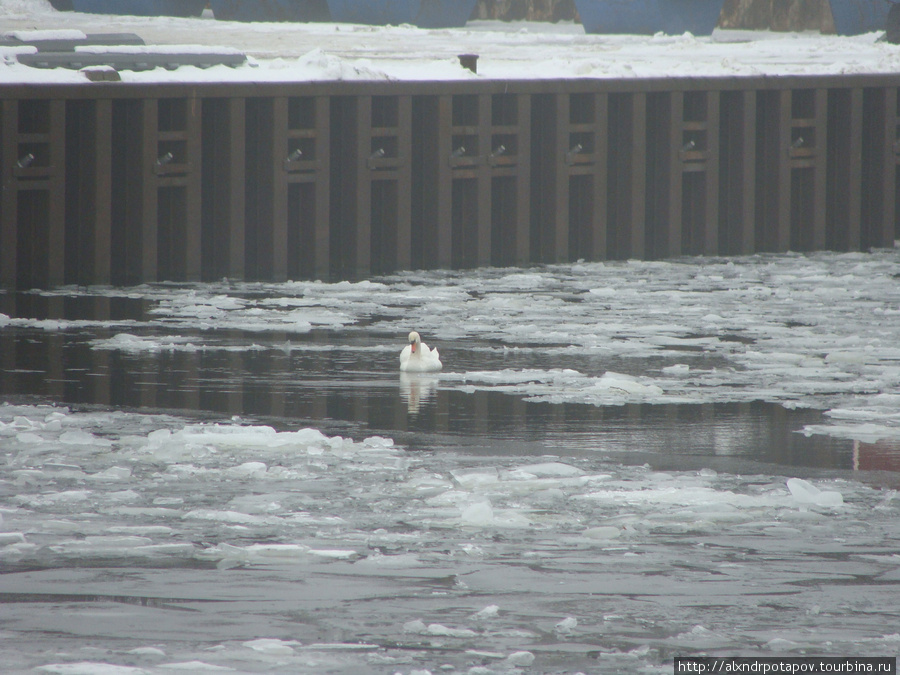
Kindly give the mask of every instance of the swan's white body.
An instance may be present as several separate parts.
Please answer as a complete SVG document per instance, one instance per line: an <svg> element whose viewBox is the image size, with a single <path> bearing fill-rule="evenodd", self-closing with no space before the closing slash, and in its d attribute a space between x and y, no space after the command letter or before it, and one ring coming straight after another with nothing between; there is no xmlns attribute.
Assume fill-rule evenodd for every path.
<svg viewBox="0 0 900 675"><path fill-rule="evenodd" d="M430 349L426 344L422 342L418 333L414 331L409 334L409 344L401 351L400 358L400 370L407 372L433 372L440 371L442 367L439 354L437 349Z"/></svg>

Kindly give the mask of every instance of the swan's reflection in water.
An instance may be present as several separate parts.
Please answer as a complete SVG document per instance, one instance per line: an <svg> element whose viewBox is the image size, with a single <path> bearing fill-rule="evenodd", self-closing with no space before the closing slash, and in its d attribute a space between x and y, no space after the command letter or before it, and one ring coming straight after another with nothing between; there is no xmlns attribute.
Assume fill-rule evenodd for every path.
<svg viewBox="0 0 900 675"><path fill-rule="evenodd" d="M400 372L400 390L401 396L407 405L409 414L414 416L418 414L420 407L434 396L440 377L439 373Z"/></svg>

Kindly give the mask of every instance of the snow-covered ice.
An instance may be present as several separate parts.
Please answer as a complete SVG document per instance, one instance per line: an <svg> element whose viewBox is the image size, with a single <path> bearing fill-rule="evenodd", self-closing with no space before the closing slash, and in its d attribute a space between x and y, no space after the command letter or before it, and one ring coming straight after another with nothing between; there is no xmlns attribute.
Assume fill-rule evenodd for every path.
<svg viewBox="0 0 900 675"><path fill-rule="evenodd" d="M24 34L36 30L72 33L137 33L150 45L177 46L184 52L197 52L208 48L239 49L250 57L245 65L235 68L216 66L204 69L186 66L170 71L163 68L140 72L122 71L124 82L262 82L344 80L435 80L560 78L711 77L881 73L895 73L900 65L900 47L878 40L882 31L847 37L822 34L715 31L712 36L674 35L637 36L586 35L580 23L543 24L524 22L473 21L463 28L428 30L407 25L379 27L329 23L247 23L216 21L209 18L137 17L55 12L47 0L0 0L0 15L3 31ZM88 83L87 79L77 71L36 69L17 64L13 55L23 47L0 48L0 82ZM477 75L459 65L459 54L479 54Z"/></svg>
<svg viewBox="0 0 900 675"><path fill-rule="evenodd" d="M5 602L2 651L7 672L167 672L171 669L314 673L389 672L529 668L544 672L602 666L603 672L671 672L671 653L869 655L898 653L900 642L888 628L900 563L900 530L895 493L846 478L722 474L714 471L657 471L645 466L629 467L595 458L477 457L458 452L418 452L378 437L353 441L312 430L280 431L261 425L192 422L175 416L117 412L78 412L64 407L8 404L0 407L1 476L0 596Z"/></svg>

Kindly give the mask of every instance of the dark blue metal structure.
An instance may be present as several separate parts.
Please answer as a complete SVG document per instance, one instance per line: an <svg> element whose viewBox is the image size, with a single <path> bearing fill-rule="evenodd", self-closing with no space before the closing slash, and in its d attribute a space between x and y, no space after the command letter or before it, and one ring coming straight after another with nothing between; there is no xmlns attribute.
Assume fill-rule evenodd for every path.
<svg viewBox="0 0 900 675"><path fill-rule="evenodd" d="M830 4L837 34L842 35L853 35L876 31L884 30L888 13L894 3L890 0L831 0Z"/></svg>
<svg viewBox="0 0 900 675"><path fill-rule="evenodd" d="M78 12L105 14L152 16L166 15L171 16L199 16L207 4L207 0L70 0L71 9Z"/></svg>
<svg viewBox="0 0 900 675"><path fill-rule="evenodd" d="M57 10L102 14L150 16L200 16L208 3L216 19L250 22L254 21L319 22L330 21L376 25L413 24L423 28L463 27L474 11L477 0L199 0L50 0Z"/></svg>
<svg viewBox="0 0 900 675"><path fill-rule="evenodd" d="M574 0L586 33L647 34L662 32L669 34L678 34L689 32L695 35L710 35L718 22L724 0Z"/></svg>
<svg viewBox="0 0 900 675"><path fill-rule="evenodd" d="M330 21L379 25L413 24L423 28L457 27L465 25L474 11L477 0L226 0L210 0L210 5L216 18L222 20L251 21Z"/></svg>
<svg viewBox="0 0 900 675"><path fill-rule="evenodd" d="M465 25L475 9L478 0L422 0L420 12L415 22L418 27L426 28L459 27Z"/></svg>
<svg viewBox="0 0 900 675"><path fill-rule="evenodd" d="M333 20L339 22L379 25L393 24L414 23L421 7L421 0L376 0L372 1L360 0L327 0Z"/></svg>
<svg viewBox="0 0 900 675"><path fill-rule="evenodd" d="M327 0L333 21L339 22L381 25L413 24L426 28L464 26L475 8L476 0Z"/></svg>
<svg viewBox="0 0 900 675"><path fill-rule="evenodd" d="M290 22L329 21L331 17L326 0L210 0L210 5L216 19L252 22L253 21L285 21Z"/></svg>

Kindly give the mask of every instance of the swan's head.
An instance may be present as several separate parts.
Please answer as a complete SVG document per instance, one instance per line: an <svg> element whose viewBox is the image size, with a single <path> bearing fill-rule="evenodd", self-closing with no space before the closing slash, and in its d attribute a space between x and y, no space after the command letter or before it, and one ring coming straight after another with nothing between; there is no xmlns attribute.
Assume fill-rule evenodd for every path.
<svg viewBox="0 0 900 675"><path fill-rule="evenodd" d="M410 332L408 337L412 353L416 353L419 343L420 345L421 340L419 334L415 331Z"/></svg>

